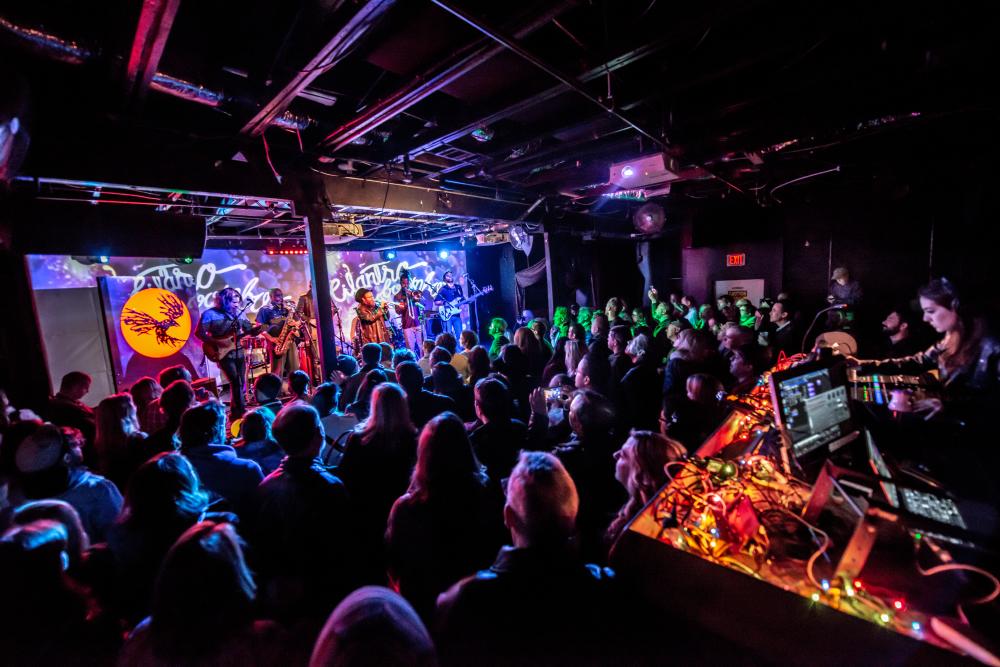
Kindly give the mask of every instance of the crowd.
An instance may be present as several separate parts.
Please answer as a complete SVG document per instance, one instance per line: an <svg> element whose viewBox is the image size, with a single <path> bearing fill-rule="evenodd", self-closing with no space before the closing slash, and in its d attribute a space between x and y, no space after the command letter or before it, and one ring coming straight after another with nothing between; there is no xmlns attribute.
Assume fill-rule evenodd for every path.
<svg viewBox="0 0 1000 667"><path fill-rule="evenodd" d="M631 576L608 569L609 550L630 521L668 480L665 465L694 451L725 417L724 392L745 393L778 358L802 350L803 325L788 294L755 304L725 296L701 306L688 296L662 296L653 289L648 310L613 297L603 309L557 307L552 326L537 318L510 333L503 319L494 319L488 348L470 331L441 334L416 354L365 344L360 361L341 355L328 383L312 388L305 372L291 372L287 383L269 373L254 382L257 406L237 424L228 424L222 403L195 393L187 370L174 366L88 408L89 376L70 372L39 414L11 407L3 392L0 457L0 586L7 600L0 607L0 653L8 664L406 664L659 664L668 633L675 653L686 639L680 621L671 632L642 630L645 613ZM962 313L937 282L920 293L926 321L945 338L928 352L880 363L940 365L952 380L956 403L927 407L945 413L997 388L998 344ZM919 321L903 306L885 318L886 349L901 356ZM691 655L724 657L724 643L690 642ZM839 290L831 298L860 299L856 287Z"/></svg>

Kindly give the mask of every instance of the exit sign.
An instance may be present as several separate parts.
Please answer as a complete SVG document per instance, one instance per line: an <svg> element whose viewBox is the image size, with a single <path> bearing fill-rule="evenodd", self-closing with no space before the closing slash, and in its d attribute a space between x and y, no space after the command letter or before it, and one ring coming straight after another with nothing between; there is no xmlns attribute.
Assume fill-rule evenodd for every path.
<svg viewBox="0 0 1000 667"><path fill-rule="evenodd" d="M733 254L726 254L726 267L736 267L745 266L746 260L746 253L737 253Z"/></svg>

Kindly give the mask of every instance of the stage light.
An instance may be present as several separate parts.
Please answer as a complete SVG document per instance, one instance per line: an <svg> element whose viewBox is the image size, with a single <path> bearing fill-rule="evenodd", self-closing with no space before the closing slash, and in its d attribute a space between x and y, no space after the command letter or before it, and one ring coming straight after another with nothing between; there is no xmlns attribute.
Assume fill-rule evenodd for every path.
<svg viewBox="0 0 1000 667"><path fill-rule="evenodd" d="M98 257L99 262L104 263L108 263L110 259L110 257L108 256L102 255Z"/></svg>
<svg viewBox="0 0 1000 667"><path fill-rule="evenodd" d="M192 264L194 260L194 258L190 256L186 256L186 257L177 258L175 261L180 264Z"/></svg>
<svg viewBox="0 0 1000 667"><path fill-rule="evenodd" d="M387 250L383 252L383 258L386 260L394 260L397 256L397 252L394 250Z"/></svg>
<svg viewBox="0 0 1000 667"><path fill-rule="evenodd" d="M629 165L625 165L621 170L621 174L623 178L631 178L636 173L633 167Z"/></svg>
<svg viewBox="0 0 1000 667"><path fill-rule="evenodd" d="M440 250L438 253L439 258L442 259L447 259L449 255L449 251L445 250Z"/></svg>

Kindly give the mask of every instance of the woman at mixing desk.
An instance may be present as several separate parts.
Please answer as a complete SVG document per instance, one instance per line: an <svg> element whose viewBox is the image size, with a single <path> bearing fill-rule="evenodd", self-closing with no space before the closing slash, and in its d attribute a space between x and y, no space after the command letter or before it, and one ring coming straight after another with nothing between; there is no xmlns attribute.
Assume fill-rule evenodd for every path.
<svg viewBox="0 0 1000 667"><path fill-rule="evenodd" d="M929 397L890 406L901 411L913 411L943 427L924 432L951 441L933 443L930 459L948 460L944 467L962 466L966 477L971 468L982 467L989 460L1000 459L997 454L1000 449L993 443L995 432L992 422L996 417L996 408L1000 406L1000 341L988 332L985 320L963 301L954 285L944 277L932 281L917 292L924 319L942 338L927 350L907 357L877 361L866 361L850 358L849 363L858 367L859 374L900 374L917 375L937 370L940 381L940 397Z"/></svg>

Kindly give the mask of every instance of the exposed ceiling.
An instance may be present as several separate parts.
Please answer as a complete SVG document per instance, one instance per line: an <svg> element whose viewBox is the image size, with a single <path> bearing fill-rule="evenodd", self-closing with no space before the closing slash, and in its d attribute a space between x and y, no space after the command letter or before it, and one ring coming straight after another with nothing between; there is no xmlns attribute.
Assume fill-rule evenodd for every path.
<svg viewBox="0 0 1000 667"><path fill-rule="evenodd" d="M819 183L868 188L874 176L891 172L901 181L975 149L981 137L995 126L996 21L988 3L819 2L611 0L475 2L468 0L246 0L242 3L170 0L82 2L0 3L0 58L14 63L31 88L33 145L22 174L39 180L23 184L46 196L88 201L125 201L204 214L214 237L278 238L301 235L302 222L287 192L289 180L322 174L330 222L358 222L374 246L484 231L517 220L561 219L624 229L635 200L740 197L757 206L779 206ZM628 183L612 183L611 165L661 153L671 172L670 188L654 180L622 200L614 197ZM450 197L466 200L453 211Z"/></svg>

